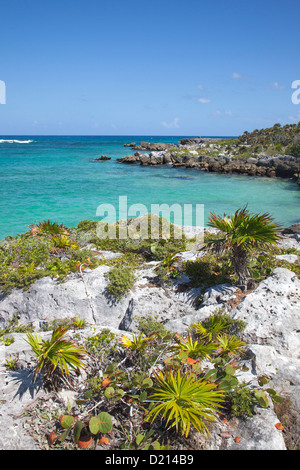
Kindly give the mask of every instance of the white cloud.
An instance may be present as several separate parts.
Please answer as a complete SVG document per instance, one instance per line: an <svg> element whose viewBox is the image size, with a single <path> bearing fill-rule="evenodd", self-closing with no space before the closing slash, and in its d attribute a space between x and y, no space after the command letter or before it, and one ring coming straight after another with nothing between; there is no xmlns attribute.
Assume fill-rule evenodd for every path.
<svg viewBox="0 0 300 470"><path fill-rule="evenodd" d="M210 113L210 117L215 118L225 116L231 116L229 117L233 116L233 115L232 111L228 110L224 111L222 111L218 109L216 111L211 114Z"/></svg>
<svg viewBox="0 0 300 470"><path fill-rule="evenodd" d="M273 88L271 89L277 90L281 90L285 88L284 86L279 84L278 82L274 82L271 87Z"/></svg>
<svg viewBox="0 0 300 470"><path fill-rule="evenodd" d="M163 126L167 128L177 128L181 127L179 125L179 118L177 117L175 117L172 122L167 123L166 121L165 123L165 121L161 123L162 125Z"/></svg>
<svg viewBox="0 0 300 470"><path fill-rule="evenodd" d="M198 101L200 103L209 103L212 101L209 99L203 98L199 98Z"/></svg>
<svg viewBox="0 0 300 470"><path fill-rule="evenodd" d="M203 85L199 84L197 86L198 89L203 90L204 89Z"/></svg>
<svg viewBox="0 0 300 470"><path fill-rule="evenodd" d="M232 78L235 79L241 79L242 77L242 75L238 73L235 72L232 74Z"/></svg>

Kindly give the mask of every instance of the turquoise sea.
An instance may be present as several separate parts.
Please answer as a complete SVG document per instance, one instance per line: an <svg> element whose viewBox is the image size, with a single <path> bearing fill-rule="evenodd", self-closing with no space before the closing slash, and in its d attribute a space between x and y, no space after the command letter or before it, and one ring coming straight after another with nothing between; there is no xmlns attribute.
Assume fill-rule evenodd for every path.
<svg viewBox="0 0 300 470"><path fill-rule="evenodd" d="M300 199L300 187L290 180L207 173L196 169L172 168L168 166L146 167L117 163L117 158L133 153L132 149L124 147L125 143L145 141L152 142L170 142L177 144L183 136L169 137L141 136L1 136L0 141L0 239L26 231L29 224L48 219L73 227L82 219L101 220L96 215L97 207L101 204L111 204L118 208L119 196L127 196L128 206L137 203L144 204L150 213L151 204L204 204L205 222L212 210L221 215L229 214L246 204L252 212L269 212L280 224L287 226L300 221L299 203ZM101 162L92 161L104 154L111 157L111 161Z"/></svg>

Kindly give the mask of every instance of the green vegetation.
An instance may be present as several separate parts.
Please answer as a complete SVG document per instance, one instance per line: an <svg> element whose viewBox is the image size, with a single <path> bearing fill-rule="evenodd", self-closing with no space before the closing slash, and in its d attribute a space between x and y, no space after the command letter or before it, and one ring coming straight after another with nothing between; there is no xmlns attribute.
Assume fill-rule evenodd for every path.
<svg viewBox="0 0 300 470"><path fill-rule="evenodd" d="M15 288L21 288L26 289L37 280L46 276L50 276L59 280L63 280L70 272L78 272L79 268L82 264L93 268L100 264L100 261L93 257L91 251L82 249L73 237L67 232L65 228L54 223L49 222L31 226L31 230L19 236L4 240L0 246L0 290L6 293L10 292Z"/></svg>
<svg viewBox="0 0 300 470"><path fill-rule="evenodd" d="M191 283L192 287L199 287L203 286L208 287L214 285L223 283L230 282L231 276L233 272L231 267L230 260L228 254L226 254L223 256L217 255L213 253L206 253L194 261L190 261L185 264L185 271L191 279Z"/></svg>
<svg viewBox="0 0 300 470"><path fill-rule="evenodd" d="M299 139L297 143L294 143L288 146L286 149L287 154L291 155L295 157L300 157L300 146Z"/></svg>
<svg viewBox="0 0 300 470"><path fill-rule="evenodd" d="M243 383L236 386L233 390L228 393L229 407L231 413L235 416L248 417L252 417L254 413L255 401L253 393L246 383Z"/></svg>
<svg viewBox="0 0 300 470"><path fill-rule="evenodd" d="M17 314L13 316L13 317L8 323L7 327L0 329L0 341L6 346L8 346L14 342L14 337L11 335L14 333L22 333L29 332L33 331L33 328L31 324L25 325L19 324L19 320L18 319Z"/></svg>
<svg viewBox="0 0 300 470"><path fill-rule="evenodd" d="M159 415L166 419L166 425L171 424L171 427L175 426L176 430L188 436L191 426L192 426L200 432L208 432L206 422L215 421L216 417L215 415L224 399L224 393L218 389L217 384L210 383L201 378L195 378L194 374L187 372L183 373L179 368L176 372L170 371L163 372L159 371L155 378L155 385L152 393L149 398L157 400L159 403L152 408L147 417L148 420L153 421Z"/></svg>
<svg viewBox="0 0 300 470"><path fill-rule="evenodd" d="M221 230L227 230L225 238L220 234L211 236L205 241L216 248L220 248L225 240L228 250L206 251L195 262L179 263L176 254L185 250L186 237L176 238L173 225L171 224L169 238L163 227L163 219L159 217L159 228L152 238L149 227L149 238L140 237L123 239L99 238L97 232L98 222L85 220L80 222L76 228L70 229L49 221L30 226L31 230L17 237L9 237L0 243L0 292L9 293L14 289L27 289L39 279L48 276L61 282L70 274L82 276L86 268L94 269L104 263L113 268L109 278L108 294L118 300L133 286L134 272L150 261L161 261L156 270L157 276L156 283L162 285L185 273L189 275L192 287L207 286L227 282L236 282L235 276L240 275L245 279L245 272L238 273L230 246L237 231L236 227L229 233L231 229L225 219L212 215L211 220L213 226L217 226ZM274 256L281 251L266 246L264 250L252 241L252 247L248 254L250 256L247 268L253 279L260 280L271 272L278 263ZM228 218L236 224L241 221L239 230L249 231L248 242L243 241L244 246L250 246L251 230L256 230L254 224L260 223L260 231L265 224L264 230L272 231L272 223L264 216L250 216L244 208ZM106 260L97 250L105 250L122 253L121 256ZM297 272L300 265L296 263L292 268ZM116 234L119 235L120 225L116 224ZM248 221L241 223L246 216ZM106 224L107 231L112 228ZM244 256L246 251L240 250Z"/></svg>
<svg viewBox="0 0 300 470"><path fill-rule="evenodd" d="M120 300L124 294L128 292L132 287L136 278L129 267L113 267L106 275L109 282L106 289L109 295L115 299Z"/></svg>
<svg viewBox="0 0 300 470"><path fill-rule="evenodd" d="M62 281L71 273L81 273L86 268L93 269L102 264L113 266L128 266L132 271L142 266L145 261L157 260L169 262L167 271L170 276L174 276L168 259L184 249L185 239L177 239L174 235L174 228L171 224L169 235L164 233L163 219L159 218L158 232L151 238L150 227L150 222L148 232L149 238L140 237L123 239L118 238L121 226L117 223L114 228L117 239L99 238L97 231L99 222L85 220L79 223L76 228L70 229L51 221L45 221L30 226L30 231L15 237L9 237L0 243L0 290L8 294L14 289L27 289L36 281L46 276ZM113 272L109 292L119 298L126 290L126 285L130 286L132 281L132 274L127 271L124 275L117 271ZM102 259L97 254L97 250L105 250L123 253L122 257L109 260ZM95 248L93 250L85 248L89 244L93 244ZM112 226L105 225L106 230L111 230ZM121 286L119 290L117 286L119 280Z"/></svg>
<svg viewBox="0 0 300 470"><path fill-rule="evenodd" d="M256 129L252 132L246 131L237 138L229 138L225 139L215 138L208 139L198 147L193 148L193 153L188 149L174 147L167 150L171 155L178 158L178 163L195 156L218 157L220 153L225 154L229 154L237 159L246 160L251 157L258 157L262 154L271 156L280 154L285 155L291 155L296 157L300 157L300 122L297 124L289 124L282 126L278 123L272 127L264 129Z"/></svg>
<svg viewBox="0 0 300 470"><path fill-rule="evenodd" d="M76 346L72 343L72 355L64 356L70 351L63 340L67 327L55 329L49 342L43 342L34 335L28 335L38 359L36 370L43 370L48 362L50 375L59 368L63 377L69 380L70 376L65 374L67 370L62 358L66 359L68 366L76 370L82 367L82 352L85 351L85 383L81 382L78 391L78 399L65 410L57 410L53 416L47 411L47 442L40 437L41 447L63 449L87 448L94 449L101 445L108 449L161 450L189 448L194 445L188 439L192 430L208 436L213 430L214 422L218 421L220 410L228 416L251 417L255 411L255 406L269 406L267 393L276 403L280 403L280 398L274 390L262 388L268 381L266 377L259 378L260 387L253 389L247 383L239 384L235 373L245 369L245 354L247 347L237 336L245 326L221 311L217 311L203 322L194 324L181 336L171 333L162 326L159 320L151 317L137 319L141 329L137 334L118 336L106 328L82 340L82 346ZM66 381L56 382L56 390L66 386ZM48 374L43 374L43 380L48 384ZM34 416L34 409L30 409L28 416ZM71 386L76 391L76 379Z"/></svg>
<svg viewBox="0 0 300 470"><path fill-rule="evenodd" d="M239 285L245 288L247 284L247 278L249 274L249 259L252 252L256 249L262 249L276 243L279 238L278 233L279 227L267 213L260 215L251 215L247 209L243 208L236 211L234 215L221 217L213 213L209 218L209 226L216 228L221 231L223 237L219 239L214 239L206 242L206 246L211 248L218 253L229 250L231 258L231 263L234 270L238 277L238 281Z"/></svg>
<svg viewBox="0 0 300 470"><path fill-rule="evenodd" d="M78 373L84 367L84 363L82 361L85 355L85 351L83 347L77 346L70 340L66 339L66 335L69 329L69 326L61 326L52 331L51 340L43 340L35 333L27 333L27 340L37 358L37 362L34 373L35 377L40 372L42 373L44 383L51 389L58 389L60 385L66 383L71 387L71 383L67 379L71 380L70 369L74 370Z"/></svg>
<svg viewBox="0 0 300 470"><path fill-rule="evenodd" d="M206 436L210 434L221 410L228 416L251 417L255 412L255 406L268 407L270 399L279 406L282 400L274 390L265 387L269 378L259 377L259 387L252 388L250 383L240 383L236 375L246 369L247 345L240 339L245 323L235 320L221 310L198 323L194 323L187 331L180 335L168 331L158 317L136 317L138 331L121 337L105 328L85 338L81 331L87 323L78 316L46 323L41 330L53 332L49 340L41 339L30 326L19 325L16 315L5 329L0 330L0 340L9 345L12 332L25 332L37 360L33 376L41 375L45 388L56 391L67 387L77 392L77 399L67 410L45 411L41 414L34 407L27 412L29 417L41 416L43 435L39 442L42 448L72 449L105 447L110 449L159 450L186 448L196 445L188 440L191 433L197 431ZM274 258L281 252L274 244L277 239L277 228L268 215L250 215L246 209L239 209L234 215L222 218L212 215L211 224L220 230L220 234L206 237L202 255L194 262L180 263L176 254L184 249L184 241L175 239L173 231L170 239L151 239L104 240L97 237L97 222L84 221L71 230L49 221L31 227L31 231L21 236L5 240L0 249L2 264L0 271L1 290L19 286L28 287L36 275L52 275L62 280L71 272L83 275L83 265L93 269L101 264L107 264L111 268L106 275L108 280L107 294L118 301L133 287L136 271L148 261L160 261L155 272L162 283L187 272L191 280L189 287L205 287L225 282L245 284L250 275L257 282L270 274L275 266L287 264ZM122 256L109 260L97 258L99 248L122 252ZM10 358L5 362L8 369L15 370L18 366L17 359ZM66 338L67 332L77 338L78 344ZM299 274L299 262L289 267ZM89 250L84 248L90 242L96 247ZM84 367L84 380L77 379ZM24 277L26 267L32 276Z"/></svg>
<svg viewBox="0 0 300 470"><path fill-rule="evenodd" d="M295 156L299 156L300 130L300 122L297 124L289 124L282 126L277 122L273 127L260 130L256 129L252 132L245 132L237 138L239 143L248 145L252 149L260 152L269 150L272 153L281 153L290 154Z"/></svg>

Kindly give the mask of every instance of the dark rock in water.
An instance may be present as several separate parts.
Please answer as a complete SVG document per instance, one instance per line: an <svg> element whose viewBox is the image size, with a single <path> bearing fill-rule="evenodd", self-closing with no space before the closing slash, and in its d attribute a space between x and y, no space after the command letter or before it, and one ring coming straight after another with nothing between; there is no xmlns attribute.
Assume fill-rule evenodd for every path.
<svg viewBox="0 0 300 470"><path fill-rule="evenodd" d="M285 228L280 232L283 234L293 234L300 233L300 222L298 223L296 223L286 228Z"/></svg>
<svg viewBox="0 0 300 470"><path fill-rule="evenodd" d="M100 157L93 160L96 161L104 161L111 160L111 157L108 157L107 155L103 155Z"/></svg>
<svg viewBox="0 0 300 470"><path fill-rule="evenodd" d="M200 137L196 138L185 138L181 139L179 143L182 145L196 145L204 142L204 140Z"/></svg>
<svg viewBox="0 0 300 470"><path fill-rule="evenodd" d="M117 161L121 163L126 163L130 164L139 162L140 161L140 157L137 155L128 155L121 158L118 158Z"/></svg>
<svg viewBox="0 0 300 470"><path fill-rule="evenodd" d="M136 145L136 143L134 142L132 142L128 144L124 144L124 147L135 147Z"/></svg>
<svg viewBox="0 0 300 470"><path fill-rule="evenodd" d="M196 151L191 149L192 144L204 140L200 138L185 138L180 141L187 145L179 145L177 151L172 144L141 142L140 146L134 149L139 150L132 155L117 159L118 162L131 164L138 163L143 166L152 165L170 165L174 167L196 168L203 171L254 176L292 178L300 186L300 161L288 155L276 155L270 156L262 154L244 159L221 153L217 156L209 155L205 154L199 155L199 149ZM145 150L151 150L147 154Z"/></svg>
<svg viewBox="0 0 300 470"><path fill-rule="evenodd" d="M173 146L172 144L157 142L159 143L151 143L142 141L139 146L137 145L131 147L135 150L154 151L163 151L168 149Z"/></svg>

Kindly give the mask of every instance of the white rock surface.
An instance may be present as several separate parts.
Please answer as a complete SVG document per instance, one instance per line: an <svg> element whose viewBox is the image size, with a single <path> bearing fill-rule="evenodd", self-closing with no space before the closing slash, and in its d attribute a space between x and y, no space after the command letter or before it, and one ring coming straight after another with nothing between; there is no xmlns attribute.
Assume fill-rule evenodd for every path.
<svg viewBox="0 0 300 470"><path fill-rule="evenodd" d="M201 293L201 289L180 290L156 286L154 282L156 263L149 263L139 274L132 290L120 302L114 303L105 294L106 283L105 274L110 268L104 265L92 271L87 271L83 277L71 275L63 284L49 278L40 279L27 291L14 291L10 296L3 296L0 300L0 321L4 322L12 318L13 314L18 313L20 323L49 321L54 319L78 316L84 318L96 328L106 327L128 331L136 328L136 316L157 316L167 327L179 333L184 331L193 322L203 320L220 308L228 309L233 318L244 320L247 325L243 333L243 338L247 343L252 356L250 369L246 379L254 383L260 374L270 375L273 388L290 396L296 409L300 411L300 356L300 281L294 273L284 268L278 268L251 293L231 312L227 302L234 296L236 288L228 284L211 287L204 292L202 304L198 309L196 301ZM19 376L22 383L21 389L16 374L6 372L3 367L5 357L1 357L1 382L0 423L8 428L15 441L11 445L6 438L0 438L0 448L34 448L34 442L27 437L21 437L20 422L13 419L13 415L18 414L33 398L38 391L28 384L28 377ZM255 419L246 420L237 432L242 439L238 445L233 438L226 439L226 449L284 449L282 433L273 426L278 420L271 406L270 407L255 414ZM28 345L19 333L14 344L7 347L2 346L0 354L17 354L25 367L30 365L32 359Z"/></svg>
<svg viewBox="0 0 300 470"><path fill-rule="evenodd" d="M276 258L276 259L288 262L289 263L293 264L298 261L298 256L295 254L285 254L281 255L277 255Z"/></svg>
<svg viewBox="0 0 300 470"><path fill-rule="evenodd" d="M245 321L247 324L243 334L245 341L254 344L272 346L282 354L292 358L299 358L300 330L300 281L296 274L284 268L276 268L271 276L260 283L258 287L251 293L245 297L241 303L237 306L232 314L233 318L238 318Z"/></svg>

